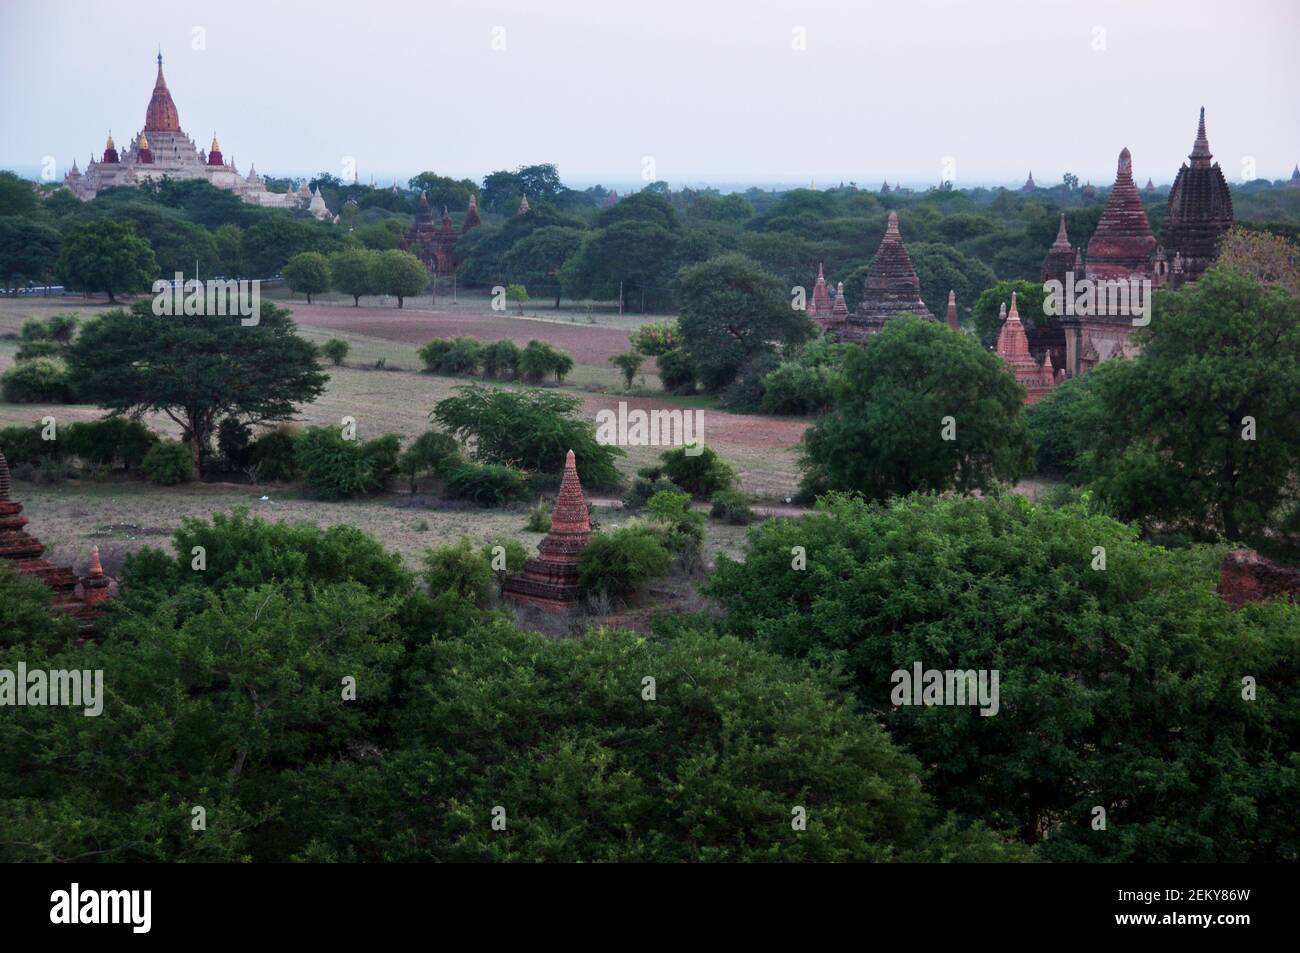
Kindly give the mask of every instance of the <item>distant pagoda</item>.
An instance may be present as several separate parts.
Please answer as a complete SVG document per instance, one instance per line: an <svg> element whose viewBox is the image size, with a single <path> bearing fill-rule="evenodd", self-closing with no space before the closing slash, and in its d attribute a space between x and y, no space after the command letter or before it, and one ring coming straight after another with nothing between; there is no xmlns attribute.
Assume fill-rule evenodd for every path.
<svg viewBox="0 0 1300 953"><path fill-rule="evenodd" d="M590 541L592 533L588 511L577 472L575 455L571 449L567 455L563 476L552 514L551 528L538 546L538 556L527 561L523 572L506 578L501 586L504 599L520 605L537 607L547 611L560 612L574 608L579 603L578 572L578 557Z"/></svg>
<svg viewBox="0 0 1300 953"><path fill-rule="evenodd" d="M848 316L847 323L835 332L840 340L861 340L882 330L886 322L904 314L912 314L927 320L936 320L921 298L918 278L902 239L899 229L897 213L890 211L886 232L873 260L864 286L863 295L855 312Z"/></svg>
<svg viewBox="0 0 1300 953"><path fill-rule="evenodd" d="M1183 281L1195 281L1217 258L1219 242L1232 226L1234 218L1232 200L1227 183L1218 163L1214 163L1206 135L1204 110L1202 106L1196 139L1188 163L1182 164L1169 194L1168 209L1162 232L1166 256L1181 258Z"/></svg>
<svg viewBox="0 0 1300 953"><path fill-rule="evenodd" d="M950 289L947 304L946 322L949 328L954 331L960 332L960 323L957 310L955 290Z"/></svg>
<svg viewBox="0 0 1300 953"><path fill-rule="evenodd" d="M1087 277L1097 280L1140 278L1150 278L1157 243L1132 175L1132 161L1130 151L1125 147L1119 155L1116 181L1108 197L1096 229L1087 248Z"/></svg>
<svg viewBox="0 0 1300 953"><path fill-rule="evenodd" d="M1023 193L1028 193L1038 190L1032 175L1032 171L1030 171L1026 181L1020 190Z"/></svg>
<svg viewBox="0 0 1300 953"><path fill-rule="evenodd" d="M1042 399L1063 376L1058 377L1049 351L1040 364L1032 355L1025 329L1019 317L1016 294L1013 290L1010 310L1001 326L997 339L996 352L1008 365L1017 380L1027 390L1025 404L1032 404Z"/></svg>
<svg viewBox="0 0 1300 953"><path fill-rule="evenodd" d="M823 263L819 263L818 272L813 291L806 304L806 313L809 318L819 323L825 328L831 318L833 304L824 275Z"/></svg>
<svg viewBox="0 0 1300 953"><path fill-rule="evenodd" d="M1042 264L1040 272L1040 280L1044 282L1051 280L1065 282L1066 274L1073 269L1077 258L1077 253L1071 244L1066 227L1065 214L1061 212L1057 235ZM1075 278L1083 278L1082 273Z"/></svg>

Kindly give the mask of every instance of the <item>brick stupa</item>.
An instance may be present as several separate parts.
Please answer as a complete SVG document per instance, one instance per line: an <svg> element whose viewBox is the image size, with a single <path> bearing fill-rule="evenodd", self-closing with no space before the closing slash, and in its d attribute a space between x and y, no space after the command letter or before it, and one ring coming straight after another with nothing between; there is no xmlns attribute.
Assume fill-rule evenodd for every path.
<svg viewBox="0 0 1300 953"><path fill-rule="evenodd" d="M570 450L567 455L563 476L552 514L551 528L538 547L538 556L527 561L523 572L506 578L502 585L502 596L515 604L537 607L552 612L563 612L575 607L579 600L578 575L578 557L590 540L592 533L588 511L577 472L574 452Z"/></svg>
<svg viewBox="0 0 1300 953"><path fill-rule="evenodd" d="M70 567L58 567L43 557L46 546L26 531L29 520L22 515L23 505L12 500L10 475L6 459L0 450L0 560L5 560L21 575L40 581L52 591L51 602L54 608L70 614L83 632L91 632L102 610L96 604L111 597L115 590L115 582L103 573L97 547L92 549L89 575L83 579L78 578Z"/></svg>
<svg viewBox="0 0 1300 953"><path fill-rule="evenodd" d="M872 262L869 274L864 284L863 295L856 310L849 318L846 326L838 330L837 335L841 340L860 340L881 330L886 322L903 314L912 314L925 319L934 320L934 316L921 299L918 278L902 239L896 212L890 211L886 232Z"/></svg>
<svg viewBox="0 0 1300 953"><path fill-rule="evenodd" d="M819 263L819 268L812 294L806 306L806 314L825 329L830 321L833 303L824 274L823 264Z"/></svg>
<svg viewBox="0 0 1300 953"><path fill-rule="evenodd" d="M1018 382L1025 387L1027 394L1025 401L1026 405L1038 402L1058 382L1049 351L1041 365L1032 356L1027 335L1019 316L1016 294L1013 290L1010 310L998 334L996 351L1009 366Z"/></svg>
<svg viewBox="0 0 1300 953"><path fill-rule="evenodd" d="M1162 238L1167 257L1181 256L1184 280L1195 281L1216 259L1220 241L1233 224L1234 216L1231 196L1227 183L1218 163L1213 162L1206 135L1204 109L1202 106L1196 140L1192 151L1178 172L1169 195L1167 212L1162 231Z"/></svg>
<svg viewBox="0 0 1300 953"><path fill-rule="evenodd" d="M1052 280L1060 281L1064 285L1066 281L1066 274L1074 269L1078 256L1070 241L1066 227L1065 214L1061 213L1057 236L1050 248L1042 264L1040 271L1040 281L1045 282ZM1080 273L1076 275L1076 280L1082 279L1084 275Z"/></svg>
<svg viewBox="0 0 1300 953"><path fill-rule="evenodd" d="M1119 155L1116 180L1087 249L1087 277L1094 280L1128 279L1132 277L1151 278L1157 243L1132 175L1132 159L1128 149L1124 148Z"/></svg>

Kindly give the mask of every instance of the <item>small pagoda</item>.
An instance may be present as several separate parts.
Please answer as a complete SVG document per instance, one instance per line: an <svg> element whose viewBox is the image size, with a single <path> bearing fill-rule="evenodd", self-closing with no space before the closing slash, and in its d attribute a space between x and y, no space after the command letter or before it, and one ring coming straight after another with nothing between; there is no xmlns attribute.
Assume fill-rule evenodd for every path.
<svg viewBox="0 0 1300 953"><path fill-rule="evenodd" d="M502 594L505 599L519 605L536 607L551 612L565 612L577 606L580 597L578 583L578 557L590 540L592 533L588 510L577 472L574 452L570 450L567 455L563 476L552 514L551 528L538 546L538 556L527 561L523 572L507 577L502 583Z"/></svg>
<svg viewBox="0 0 1300 953"><path fill-rule="evenodd" d="M40 581L52 592L51 602L54 608L70 615L83 633L91 633L102 610L97 604L113 596L117 584L103 572L97 546L92 548L89 571L87 577L79 578L70 567L56 566L43 557L46 547L25 530L30 521L22 513L22 504L12 500L10 474L6 459L0 450L0 560L6 561L20 575Z"/></svg>
<svg viewBox="0 0 1300 953"><path fill-rule="evenodd" d="M1031 354L1027 334L1019 316L1017 297L1013 290L1010 308L998 334L996 352L1009 366L1016 379L1026 390L1025 404L1029 405L1041 400L1061 378L1053 365L1049 350L1041 364Z"/></svg>
<svg viewBox="0 0 1300 953"><path fill-rule="evenodd" d="M872 262L857 309L848 319L846 324L835 331L838 339L848 341L861 340L882 330L886 322L904 314L912 314L924 319L934 320L934 316L921 299L918 278L902 239L896 212L890 211L886 232Z"/></svg>
<svg viewBox="0 0 1300 953"><path fill-rule="evenodd" d="M819 263L818 272L812 294L806 305L806 313L809 318L815 321L825 329L830 321L833 303L824 274L823 264Z"/></svg>

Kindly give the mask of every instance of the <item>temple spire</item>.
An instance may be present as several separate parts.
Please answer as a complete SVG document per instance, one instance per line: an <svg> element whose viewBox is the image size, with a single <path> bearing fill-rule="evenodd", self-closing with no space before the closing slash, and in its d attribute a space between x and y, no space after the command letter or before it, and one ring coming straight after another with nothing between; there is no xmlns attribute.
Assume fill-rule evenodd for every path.
<svg viewBox="0 0 1300 953"><path fill-rule="evenodd" d="M951 289L948 296L946 322L948 327L955 331L960 331L960 324L957 311L955 291Z"/></svg>
<svg viewBox="0 0 1300 953"><path fill-rule="evenodd" d="M1205 125L1205 111L1202 105L1200 112L1197 135L1192 151L1189 155L1193 167L1209 167L1212 160L1212 155L1209 148Z"/></svg>

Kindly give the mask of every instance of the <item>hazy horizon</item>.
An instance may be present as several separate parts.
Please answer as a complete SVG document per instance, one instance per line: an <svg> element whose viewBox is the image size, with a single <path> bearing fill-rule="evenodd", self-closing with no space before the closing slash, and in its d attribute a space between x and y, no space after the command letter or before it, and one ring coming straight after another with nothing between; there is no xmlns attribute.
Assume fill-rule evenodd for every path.
<svg viewBox="0 0 1300 953"><path fill-rule="evenodd" d="M121 145L138 133L153 85L158 46L183 129L206 149L214 130L240 170L288 177L330 173L385 184L425 170L479 181L490 171L553 161L567 185L636 188L655 178L682 185L830 187L843 181L874 189L884 180L922 188L950 177L958 188L1021 184L1031 169L1039 186L1058 185L1066 171L1103 188L1113 181L1119 149L1131 148L1138 183L1169 184L1192 146L1199 107L1205 105L1210 146L1229 181L1286 178L1300 156L1300 70L1290 46L1300 34L1300 5L1286 0L1256 0L1230 8L1207 0L1131 5L1105 0L1079 6L1012 0L975 5L934 0L890 4L666 2L650 7L558 0L540 12L521 2L408 4L377 0L360 9L354 4L177 3L105 7L75 0L5 5L0 11L0 82L8 92L0 166L34 177L50 155L57 175L101 152L109 129Z"/></svg>

